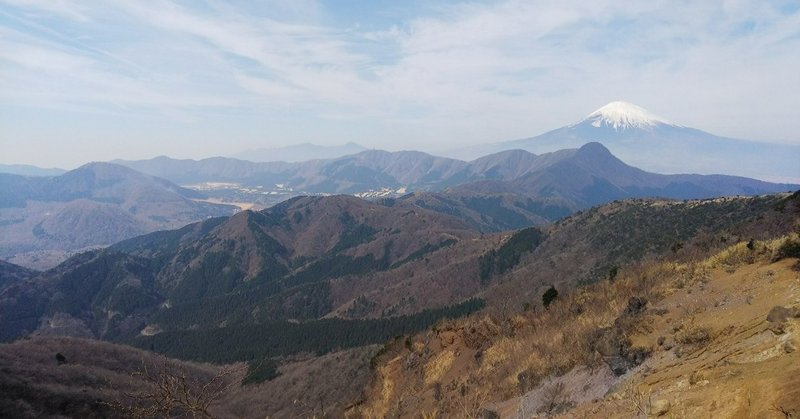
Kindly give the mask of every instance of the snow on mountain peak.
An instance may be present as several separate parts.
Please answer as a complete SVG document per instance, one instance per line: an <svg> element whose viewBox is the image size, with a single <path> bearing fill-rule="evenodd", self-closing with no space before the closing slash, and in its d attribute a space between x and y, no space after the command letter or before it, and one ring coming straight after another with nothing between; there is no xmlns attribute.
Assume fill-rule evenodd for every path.
<svg viewBox="0 0 800 419"><path fill-rule="evenodd" d="M668 124L673 125L669 121L657 116L642 108L633 104L622 101L614 101L598 109L587 116L583 121L590 121L594 127L600 127L604 125L618 130L635 129L647 129L660 124Z"/></svg>

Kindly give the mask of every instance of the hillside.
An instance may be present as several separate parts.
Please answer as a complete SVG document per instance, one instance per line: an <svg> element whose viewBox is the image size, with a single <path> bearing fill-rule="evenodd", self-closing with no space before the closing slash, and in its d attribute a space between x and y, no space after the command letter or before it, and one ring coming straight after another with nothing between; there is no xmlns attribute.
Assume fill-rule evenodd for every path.
<svg viewBox="0 0 800 419"><path fill-rule="evenodd" d="M686 263L655 262L625 271L615 279L559 294L545 310L540 300L502 315L490 315L439 324L430 331L386 346L377 362L372 388L350 413L363 417L417 417L421 414L436 417L500 417L523 418L539 415L550 417L647 417L664 415L686 417L792 417L800 412L797 376L800 372L796 347L800 342L796 333L800 324L800 295L797 290L799 253L785 253L798 245L796 234L769 241L741 242L710 257Z"/></svg>
<svg viewBox="0 0 800 419"><path fill-rule="evenodd" d="M324 411L328 415L339 418L350 401L358 398L370 379L369 358L380 348L373 346L354 349L316 358L300 357L284 360L278 370L281 375L263 383L251 383L246 365L239 364L225 367L179 361L158 356L150 352L116 344L87 339L56 337L36 337L0 346L0 387L0 416L19 418L50 417L121 417L147 414L143 411L133 412L124 409L136 406L146 408L153 399L137 400L134 396L154 394L154 385L167 382L157 377L169 377L180 385L187 384L180 394L203 400L214 393L220 396L212 400L207 412L215 417L263 417L265 412L274 417L303 417ZM173 414L190 414L188 409L174 409ZM57 361L56 354L64 356L64 362ZM313 383L308 377L317 377Z"/></svg>
<svg viewBox="0 0 800 419"><path fill-rule="evenodd" d="M352 302L347 292L371 293L389 283L396 283L406 272L419 272L421 280L428 276L425 257L463 247L472 248L478 234L456 219L415 207L406 206L386 207L348 196L298 198L261 212L243 211L232 217L211 219L176 230L159 232L118 243L107 250L90 252L72 258L29 283L10 288L0 296L0 322L4 325L1 336L6 340L41 328L58 334L58 327L44 321L57 315L69 319L63 332L69 334L71 330L108 339L128 339L146 330L179 331L188 328L213 328L226 323L242 325L317 319ZM453 291L437 296L433 294L394 311L398 314L412 314L428 308L441 308L468 298L476 289L467 287L460 291L454 286ZM442 268L447 265L442 256L438 256ZM358 287L353 283L370 277Z"/></svg>
<svg viewBox="0 0 800 419"><path fill-rule="evenodd" d="M34 325L34 337L0 345L12 373L0 379L9 390L1 405L13 412L56 411L73 416L107 408L94 402L121 400L124 389L136 393L148 385L126 377L141 364L141 352L118 344L49 337L53 334L95 335L181 358L224 364L248 361L248 371L259 371L263 384L232 385L210 408L221 417L259 417L265 415L365 415L369 417L411 417L435 413L437 417L472 417L485 410L507 415L529 412L627 417L652 408L649 401L669 400L671 411L703 416L713 409L746 409L753 414L769 414L771 406L793 410L794 353L769 349L793 341L794 321L766 323L771 307L798 305L796 261L798 194L694 201L627 200L581 212L549 227L481 237L453 219L402 203L389 207L344 196L299 198L271 210L212 220L125 241L106 251L84 254L0 294L0 329L5 333ZM296 306L265 297L258 274L264 261L279 264L306 254L302 263L283 265L291 272L268 285L300 279L310 267L330 256L366 255L378 247L388 263L354 275L329 268L314 277L330 286L332 301L349 301L328 315L306 311L305 321L268 320ZM756 404L744 405L737 388L756 375L773 389ZM439 247L422 246L411 232L428 236L432 230L461 237L457 242ZM177 291L183 280L205 295L196 302L160 292L161 287ZM277 244L286 249L251 263L247 251ZM302 286L291 290L302 307L313 307L314 293ZM180 364L202 377L213 375L221 367ZM553 284L559 293L547 309L542 307L542 295ZM725 406L700 402L724 393L731 397ZM218 279L217 288L206 287L198 270ZM223 249L239 258L235 264L220 263ZM386 250L386 236L408 245ZM739 363L713 363L730 352ZM230 266L253 267L225 278ZM444 307L445 301L459 301L467 295L483 297ZM465 294L444 298L440 291L461 289ZM53 353L63 353L68 363L59 366ZM224 293L224 283L244 291ZM245 379L242 365L233 383ZM386 309L406 297L404 306ZM316 233L318 223L325 224L324 233Z"/></svg>
<svg viewBox="0 0 800 419"><path fill-rule="evenodd" d="M7 287L17 282L29 279L35 276L39 272L0 260L0 292Z"/></svg>
<svg viewBox="0 0 800 419"><path fill-rule="evenodd" d="M179 227L192 222L214 216L232 214L233 207L213 204L195 201L204 196L197 192L179 187L167 181L142 174L125 167L106 163L91 163L72 171L53 177L27 177L5 174L0 176L0 238L0 257L30 267L49 268L60 262L59 258L79 250L111 244L121 240L154 231Z"/></svg>

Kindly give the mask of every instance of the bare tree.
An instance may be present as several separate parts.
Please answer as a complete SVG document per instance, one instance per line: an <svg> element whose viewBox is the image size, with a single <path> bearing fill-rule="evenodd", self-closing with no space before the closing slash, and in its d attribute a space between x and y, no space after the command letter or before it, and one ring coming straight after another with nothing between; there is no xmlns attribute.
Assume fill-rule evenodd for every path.
<svg viewBox="0 0 800 419"><path fill-rule="evenodd" d="M140 369L130 375L135 378L144 381L147 389L136 393L125 393L125 401L108 404L122 416L136 418L168 417L173 418L214 418L209 410L213 403L239 382L233 377L243 370L243 366L221 368L214 376L196 374L192 375L186 367L170 364L166 358L162 358L162 363L148 365L143 359Z"/></svg>

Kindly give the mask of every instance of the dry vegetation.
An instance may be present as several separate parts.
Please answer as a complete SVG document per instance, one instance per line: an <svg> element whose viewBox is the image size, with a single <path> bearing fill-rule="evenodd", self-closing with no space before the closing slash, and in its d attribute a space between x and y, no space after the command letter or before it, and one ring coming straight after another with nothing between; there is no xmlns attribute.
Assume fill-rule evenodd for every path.
<svg viewBox="0 0 800 419"><path fill-rule="evenodd" d="M795 234L774 240L741 242L702 260L687 263L657 262L622 268L614 281L604 281L563 293L545 310L539 301L528 310L509 315L499 310L482 317L443 322L430 331L390 345L381 356L376 368L376 382L366 402L350 411L353 416L374 417L418 417L420 413L433 417L493 417L491 411L526 418L535 415L551 415L615 395L614 408L603 411L621 417L652 414L657 410L670 408L649 394L657 387L632 384L626 377L648 375L649 359L660 359L668 353L674 363L688 362L725 336L732 334L736 325L717 325L702 314L724 303L733 308L732 299L742 300L735 308L766 323L766 309L754 306L755 297L740 288L727 289L711 298L708 289L718 281L725 284L737 275L754 275L750 271L773 272L772 277L759 273L777 294L786 294L784 287L791 286L800 298L800 281L791 260L776 263L783 250L800 239ZM781 409L800 408L779 397L770 400L783 400ZM703 375L692 375L692 385L703 382ZM588 418L604 410L589 411L578 409ZM774 279L776 268L781 270L781 283ZM726 300L722 303L713 300L718 296ZM741 281L747 286L750 277Z"/></svg>
<svg viewBox="0 0 800 419"><path fill-rule="evenodd" d="M222 367L177 361L125 346L85 339L37 337L0 345L0 417L19 418L163 417L228 418L299 417L338 417L359 398L370 377L369 360L378 348L373 346L332 353L321 357L311 357L286 360L280 368L281 376L260 384L240 385L245 373L243 364ZM57 354L62 354L63 361L57 360Z"/></svg>

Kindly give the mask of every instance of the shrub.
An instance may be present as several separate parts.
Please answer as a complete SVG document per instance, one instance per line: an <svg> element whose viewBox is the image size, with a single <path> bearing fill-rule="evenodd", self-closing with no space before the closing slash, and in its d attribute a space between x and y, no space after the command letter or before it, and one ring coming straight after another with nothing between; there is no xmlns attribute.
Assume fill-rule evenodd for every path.
<svg viewBox="0 0 800 419"><path fill-rule="evenodd" d="M679 330L675 337L676 341L681 344L688 345L703 345L707 343L711 340L711 337L709 329L704 327L700 327L692 325L692 326L685 327Z"/></svg>
<svg viewBox="0 0 800 419"><path fill-rule="evenodd" d="M241 383L243 385L256 384L271 380L279 376L277 369L277 363L273 360L269 359L265 359L259 362L249 362L247 372Z"/></svg>
<svg viewBox="0 0 800 419"><path fill-rule="evenodd" d="M609 281L614 281L618 275L619 269L617 266L612 266L609 270L608 277Z"/></svg>
<svg viewBox="0 0 800 419"><path fill-rule="evenodd" d="M778 248L776 260L788 258L800 258L800 241L794 240L787 240Z"/></svg>
<svg viewBox="0 0 800 419"><path fill-rule="evenodd" d="M544 307L546 308L556 299L558 295L558 291L552 286L542 295L542 299Z"/></svg>

